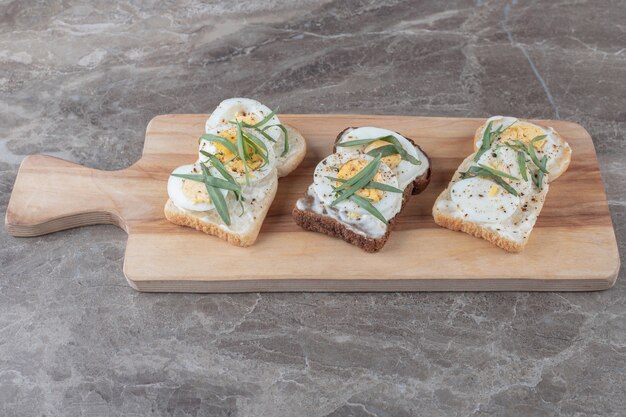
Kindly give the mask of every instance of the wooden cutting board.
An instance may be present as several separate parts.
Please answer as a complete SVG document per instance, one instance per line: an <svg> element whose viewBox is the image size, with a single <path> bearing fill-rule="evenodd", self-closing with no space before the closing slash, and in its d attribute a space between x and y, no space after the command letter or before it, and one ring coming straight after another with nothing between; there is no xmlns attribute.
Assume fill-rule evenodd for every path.
<svg viewBox="0 0 626 417"><path fill-rule="evenodd" d="M288 177L280 180L278 192L255 246L247 248L235 247L200 232L168 223L163 214L168 174L176 167L193 162L197 154L197 139L202 132L207 115L161 115L149 122L142 158L131 167L117 171L100 171L48 156L28 156L20 167L6 214L6 227L13 236L36 236L74 227L102 223L116 224L129 234L123 270L130 285L140 291L213 292L284 291L390 291L555 290L578 291L607 289L614 284L619 268L619 255L593 143L587 131L577 124L561 121L535 121L556 128L573 148L573 158L569 170L551 185L547 200L525 251L520 254L510 254L480 239L438 227L432 220L431 209L437 195L444 189L461 160L472 151L472 135L483 119L345 115L281 115L281 120L298 128L308 141L308 152L301 166ZM405 208L387 244L380 253L370 254L337 239L301 230L291 219L291 210L312 180L312 173L317 163L332 151L332 143L337 133L346 127L367 125L392 129L416 140L432 159L432 181L425 193L413 197Z"/></svg>

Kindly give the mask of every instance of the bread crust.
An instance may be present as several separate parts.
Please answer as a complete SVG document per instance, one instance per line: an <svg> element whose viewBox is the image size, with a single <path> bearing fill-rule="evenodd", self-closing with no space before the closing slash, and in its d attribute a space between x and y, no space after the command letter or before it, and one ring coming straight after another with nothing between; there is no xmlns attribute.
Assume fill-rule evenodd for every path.
<svg viewBox="0 0 626 417"><path fill-rule="evenodd" d="M306 230L325 234L332 237L339 238L349 243L359 247L365 251L372 253L380 251L386 243L395 224L398 217L402 212L406 203L412 194L413 188L413 183L410 183L403 192L401 209L388 223L386 232L382 237L375 239L367 237L352 230L342 223L330 217L319 214L309 210L301 210L296 207L292 210L292 215L296 223L301 227Z"/></svg>
<svg viewBox="0 0 626 417"><path fill-rule="evenodd" d="M455 231L460 231L475 237L481 238L509 252L515 252L515 253L523 251L528 240L526 238L521 244L505 238L497 233L472 222L465 221L462 219L452 217L444 214L436 209L437 202L435 202L435 206L433 208L433 217L436 224L442 227Z"/></svg>
<svg viewBox="0 0 626 417"><path fill-rule="evenodd" d="M251 245L255 240L258 232L247 235L237 235L229 232L221 228L220 225L212 223L207 223L192 214L180 211L173 204L169 199L165 206L164 212L167 220L177 225L189 227L224 240L233 245L244 247Z"/></svg>

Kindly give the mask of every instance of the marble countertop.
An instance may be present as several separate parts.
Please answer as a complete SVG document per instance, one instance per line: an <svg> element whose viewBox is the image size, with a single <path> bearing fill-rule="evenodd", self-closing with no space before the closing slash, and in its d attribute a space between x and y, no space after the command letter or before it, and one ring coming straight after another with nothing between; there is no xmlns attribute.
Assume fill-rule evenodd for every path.
<svg viewBox="0 0 626 417"><path fill-rule="evenodd" d="M612 290L591 293L453 293L189 295L137 293L126 284L121 270L126 234L112 226L95 226L22 240L0 232L0 416L347 416L626 415L626 304L624 271ZM100 169L125 168L140 157L146 123L155 115L166 113L206 113L225 97L248 95L292 113L356 113L484 117L494 114L572 120L588 128L597 148L622 258L626 240L626 4L622 2L527 2L481 1L422 2L370 1L222 0L206 5L194 0L163 2L40 2L0 1L0 208L5 211L20 160L27 154L47 153Z"/></svg>

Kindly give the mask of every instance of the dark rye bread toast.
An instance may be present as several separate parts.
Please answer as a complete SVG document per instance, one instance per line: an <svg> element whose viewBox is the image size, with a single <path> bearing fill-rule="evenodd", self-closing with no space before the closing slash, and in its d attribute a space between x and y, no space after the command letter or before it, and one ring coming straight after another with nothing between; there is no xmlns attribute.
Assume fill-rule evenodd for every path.
<svg viewBox="0 0 626 417"><path fill-rule="evenodd" d="M423 174L419 176L404 189L401 208L397 214L393 218L388 221L387 229L385 234L379 238L371 238L354 231L343 223L332 218L309 210L301 210L296 207L293 208L292 214L295 221L299 226L306 230L325 234L329 236L339 238L364 250L371 253L380 251L386 243L395 225L397 218L402 212L407 202L411 196L421 193L428 185L430 181L431 173L430 160L425 152L411 138L406 138L427 158L429 167ZM335 145L346 130L351 128L349 127L339 133L335 141ZM314 198L309 196L307 192L303 198L308 199ZM336 152L336 146L333 146L333 152Z"/></svg>

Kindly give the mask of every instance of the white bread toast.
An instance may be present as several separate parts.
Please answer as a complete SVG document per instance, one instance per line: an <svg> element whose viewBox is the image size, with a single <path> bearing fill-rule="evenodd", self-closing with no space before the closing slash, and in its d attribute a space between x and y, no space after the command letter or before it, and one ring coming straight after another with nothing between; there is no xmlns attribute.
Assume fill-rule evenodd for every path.
<svg viewBox="0 0 626 417"><path fill-rule="evenodd" d="M535 195L535 202L529 199L526 211L520 211L512 221L528 225L528 229L523 231L518 228L510 233L506 233L499 224L482 223L467 220L462 212L456 210L450 196L451 185L460 179L460 173L467 170L473 163L474 152L462 162L455 173L449 185L439 196L435 202L432 212L435 221L438 225L455 231L460 231L484 239L497 246L509 252L520 252L524 249L536 220L536 216L528 216L533 213L539 214L544 203L545 198L550 185L544 180L543 190Z"/></svg>
<svg viewBox="0 0 626 417"><path fill-rule="evenodd" d="M227 200L231 209L231 223L228 227L220 218L216 211L200 212L181 209L168 199L164 210L166 218L171 222L178 225L190 227L225 240L234 245L244 247L252 245L256 240L264 220L276 194L278 183L278 178L275 169L274 172L255 185L255 195L249 195L243 203L244 208L243 215L239 216L241 208L231 195ZM247 191L244 186L243 193Z"/></svg>
<svg viewBox="0 0 626 417"><path fill-rule="evenodd" d="M289 140L289 150L285 156L278 155L273 172L260 181L255 183L253 187L242 185L242 193L245 197L243 213L240 217L241 207L230 192L226 200L228 204L231 221L231 225L226 225L215 210L204 212L183 209L177 206L169 198L165 205L164 212L166 219L177 225L190 227L225 240L234 245L244 247L252 245L256 241L264 220L277 192L278 178L288 175L300 164L306 153L306 143L304 137L292 126L284 125L288 132Z"/></svg>
<svg viewBox="0 0 626 417"><path fill-rule="evenodd" d="M476 166L474 159L476 152L468 156L457 169L447 188L441 193L435 202L432 212L435 221L438 225L456 231L460 231L484 239L497 246L509 252L521 252L527 243L537 218L541 211L551 182L565 171L569 165L571 158L571 148L552 128L553 142L558 144L561 149L555 149L552 160L548 159L550 169L549 173L543 177L541 190L533 185L531 179L524 181L520 176L519 166L511 166L506 170L521 180L509 183L519 193L519 205L510 217L497 222L479 221L472 219L472 212L465 207L461 207L453 201L451 194L452 187L463 178L461 173L465 172L472 166ZM477 129L474 142L480 145L487 122ZM489 196L475 193L468 196L474 199L489 198Z"/></svg>

